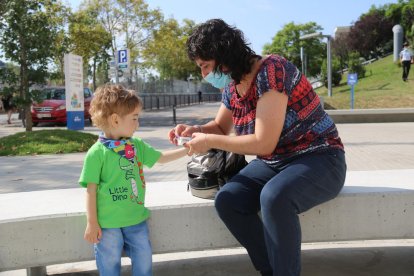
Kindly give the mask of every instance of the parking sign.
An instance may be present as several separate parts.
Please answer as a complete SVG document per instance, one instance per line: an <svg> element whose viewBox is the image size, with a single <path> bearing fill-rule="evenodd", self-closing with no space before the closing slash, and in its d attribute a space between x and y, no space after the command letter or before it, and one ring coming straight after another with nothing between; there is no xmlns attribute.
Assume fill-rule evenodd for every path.
<svg viewBox="0 0 414 276"><path fill-rule="evenodd" d="M118 53L118 64L125 64L123 63L127 64L128 62L128 50L126 49L124 50L119 50Z"/></svg>

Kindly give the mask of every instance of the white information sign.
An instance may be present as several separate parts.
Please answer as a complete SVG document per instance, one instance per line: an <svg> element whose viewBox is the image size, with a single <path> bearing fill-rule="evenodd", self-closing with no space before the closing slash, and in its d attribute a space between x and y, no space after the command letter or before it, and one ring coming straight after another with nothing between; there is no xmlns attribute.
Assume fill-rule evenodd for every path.
<svg viewBox="0 0 414 276"><path fill-rule="evenodd" d="M83 81L83 68L82 57L77 55L71 54L65 54L64 59L65 80L66 100L66 111L84 111L84 104Z"/></svg>

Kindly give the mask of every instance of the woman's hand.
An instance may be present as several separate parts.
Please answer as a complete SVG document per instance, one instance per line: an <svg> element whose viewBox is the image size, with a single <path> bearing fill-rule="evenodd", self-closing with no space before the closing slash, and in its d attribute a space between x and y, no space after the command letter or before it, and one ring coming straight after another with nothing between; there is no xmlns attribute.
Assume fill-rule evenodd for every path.
<svg viewBox="0 0 414 276"><path fill-rule="evenodd" d="M168 136L169 140L172 144L177 145L178 143L177 137L191 137L191 135L197 131L200 131L200 127L197 127L184 124L178 124L177 126L169 131Z"/></svg>
<svg viewBox="0 0 414 276"><path fill-rule="evenodd" d="M84 239L89 242L92 243L99 243L100 240L102 236L102 231L98 223L87 223L86 230L85 229Z"/></svg>
<svg viewBox="0 0 414 276"><path fill-rule="evenodd" d="M208 134L197 132L196 132L192 134L192 140L188 142L184 145L189 148L188 155L203 153L207 152L210 148L208 147L208 143L207 139L209 135L213 135L212 134Z"/></svg>

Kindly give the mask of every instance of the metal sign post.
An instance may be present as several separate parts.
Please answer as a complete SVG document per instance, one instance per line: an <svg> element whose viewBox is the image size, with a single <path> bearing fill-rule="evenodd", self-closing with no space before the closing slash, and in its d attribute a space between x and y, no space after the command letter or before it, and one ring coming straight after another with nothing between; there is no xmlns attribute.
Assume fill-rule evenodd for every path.
<svg viewBox="0 0 414 276"><path fill-rule="evenodd" d="M350 108L353 109L354 109L354 85L351 85L351 97L350 101L351 103Z"/></svg>
<svg viewBox="0 0 414 276"><path fill-rule="evenodd" d="M352 73L348 74L347 82L351 87L350 104L350 108L353 109L354 109L354 87L356 83L357 85L358 79L357 74L355 73Z"/></svg>

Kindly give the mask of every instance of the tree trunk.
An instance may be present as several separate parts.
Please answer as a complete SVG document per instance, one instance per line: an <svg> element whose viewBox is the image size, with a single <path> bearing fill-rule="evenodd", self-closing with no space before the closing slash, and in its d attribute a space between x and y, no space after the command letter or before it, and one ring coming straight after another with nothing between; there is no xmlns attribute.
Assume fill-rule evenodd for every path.
<svg viewBox="0 0 414 276"><path fill-rule="evenodd" d="M135 80L135 91L138 93L143 91L139 91L139 87L138 72L137 65L134 66Z"/></svg>
<svg viewBox="0 0 414 276"><path fill-rule="evenodd" d="M64 60L60 58L59 57L60 63L60 69L61 85L64 86L65 86L65 80L64 65Z"/></svg>
<svg viewBox="0 0 414 276"><path fill-rule="evenodd" d="M31 98L29 94L28 72L27 57L26 50L27 52L26 45L24 35L20 34L21 55L21 59L20 61L21 65L20 70L20 96L23 100L23 106L19 107L24 109L23 114L22 122L26 129L26 131L32 131L32 124L30 107L31 105Z"/></svg>

